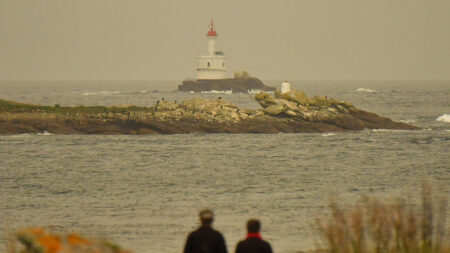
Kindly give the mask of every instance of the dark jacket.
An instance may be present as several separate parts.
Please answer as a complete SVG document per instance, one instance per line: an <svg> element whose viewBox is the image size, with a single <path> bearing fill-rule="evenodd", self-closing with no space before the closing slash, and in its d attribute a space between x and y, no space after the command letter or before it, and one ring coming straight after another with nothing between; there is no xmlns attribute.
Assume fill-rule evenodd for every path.
<svg viewBox="0 0 450 253"><path fill-rule="evenodd" d="M259 238L246 238L248 239L239 242L236 248L236 253L272 253L272 251L271 247L269 243Z"/></svg>
<svg viewBox="0 0 450 253"><path fill-rule="evenodd" d="M215 230L208 226L202 226L188 235L184 250L184 253L227 253L227 250L224 238L221 233Z"/></svg>

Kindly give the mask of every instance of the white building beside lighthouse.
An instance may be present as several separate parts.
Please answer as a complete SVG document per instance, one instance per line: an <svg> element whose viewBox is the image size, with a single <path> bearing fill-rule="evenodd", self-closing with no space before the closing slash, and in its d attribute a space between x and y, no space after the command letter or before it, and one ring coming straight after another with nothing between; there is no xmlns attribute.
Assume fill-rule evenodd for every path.
<svg viewBox="0 0 450 253"><path fill-rule="evenodd" d="M213 22L211 21L210 28L206 35L208 40L208 55L198 56L197 59L197 68L196 66L197 74L197 80L207 80L222 79L226 79L226 73L227 69L225 67L225 61L226 57L222 51L216 51L216 44L217 32L215 31Z"/></svg>

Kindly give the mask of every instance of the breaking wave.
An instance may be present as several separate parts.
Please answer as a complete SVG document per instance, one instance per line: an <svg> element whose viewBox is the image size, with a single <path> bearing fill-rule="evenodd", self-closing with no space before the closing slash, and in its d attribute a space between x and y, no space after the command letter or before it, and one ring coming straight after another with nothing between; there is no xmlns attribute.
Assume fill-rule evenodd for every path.
<svg viewBox="0 0 450 253"><path fill-rule="evenodd" d="M21 133L23 134L18 134L10 135L7 137L16 138L27 137L31 137L32 135L33 134L25 133Z"/></svg>
<svg viewBox="0 0 450 253"><path fill-rule="evenodd" d="M37 133L36 135L41 136L50 136L54 135L54 134L47 131L45 131L41 133Z"/></svg>
<svg viewBox="0 0 450 253"><path fill-rule="evenodd" d="M232 90L219 91L215 90L210 90L212 91L201 91L201 93L214 94L233 94Z"/></svg>
<svg viewBox="0 0 450 253"><path fill-rule="evenodd" d="M87 91L89 92L82 92L82 95L85 96L104 95L119 94L122 92L118 91L101 91L91 92Z"/></svg>
<svg viewBox="0 0 450 253"><path fill-rule="evenodd" d="M47 131L44 131L40 133L25 133L10 135L8 135L8 137L15 138L19 138L37 136L53 136L54 134Z"/></svg>
<svg viewBox="0 0 450 253"><path fill-rule="evenodd" d="M416 120L412 119L406 119L404 120L399 120L399 122L406 123L407 124L411 124L416 123Z"/></svg>
<svg viewBox="0 0 450 253"><path fill-rule="evenodd" d="M251 94L257 94L263 92L262 90L256 89L255 89L248 90L248 93Z"/></svg>
<svg viewBox="0 0 450 253"><path fill-rule="evenodd" d="M435 120L438 121L448 123L450 123L450 114L444 114L440 116Z"/></svg>
<svg viewBox="0 0 450 253"><path fill-rule="evenodd" d="M355 92L359 92L372 93L376 93L376 90L374 90L366 88L359 88L355 90L357 91Z"/></svg>
<svg viewBox="0 0 450 253"><path fill-rule="evenodd" d="M369 132L377 133L380 132L380 133L385 132L406 132L411 130L407 130L391 129L370 129Z"/></svg>

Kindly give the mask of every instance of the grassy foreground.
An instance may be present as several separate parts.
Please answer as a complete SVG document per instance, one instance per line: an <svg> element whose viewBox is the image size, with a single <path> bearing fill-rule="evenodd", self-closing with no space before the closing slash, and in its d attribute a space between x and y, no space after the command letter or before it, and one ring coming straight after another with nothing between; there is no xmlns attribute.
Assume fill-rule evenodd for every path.
<svg viewBox="0 0 450 253"><path fill-rule="evenodd" d="M450 241L448 227L446 226L447 204L446 197L433 197L431 184L424 184L422 191L422 201L421 210L413 210L412 204L400 199L390 203L383 203L375 198L364 197L352 206L340 207L335 201L331 201L331 216L324 220L316 219L320 235L330 253L450 253Z"/></svg>

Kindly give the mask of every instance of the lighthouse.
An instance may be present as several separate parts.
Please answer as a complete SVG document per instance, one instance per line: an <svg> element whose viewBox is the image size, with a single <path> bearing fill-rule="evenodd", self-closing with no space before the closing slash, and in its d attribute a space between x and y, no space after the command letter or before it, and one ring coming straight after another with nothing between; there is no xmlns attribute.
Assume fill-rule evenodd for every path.
<svg viewBox="0 0 450 253"><path fill-rule="evenodd" d="M197 74L197 80L205 80L226 79L226 74L227 68L226 70L225 63L226 57L222 51L216 51L216 40L218 35L215 29L212 19L209 28L209 30L206 35L208 42L208 55L198 56L197 59L197 68L196 66Z"/></svg>

